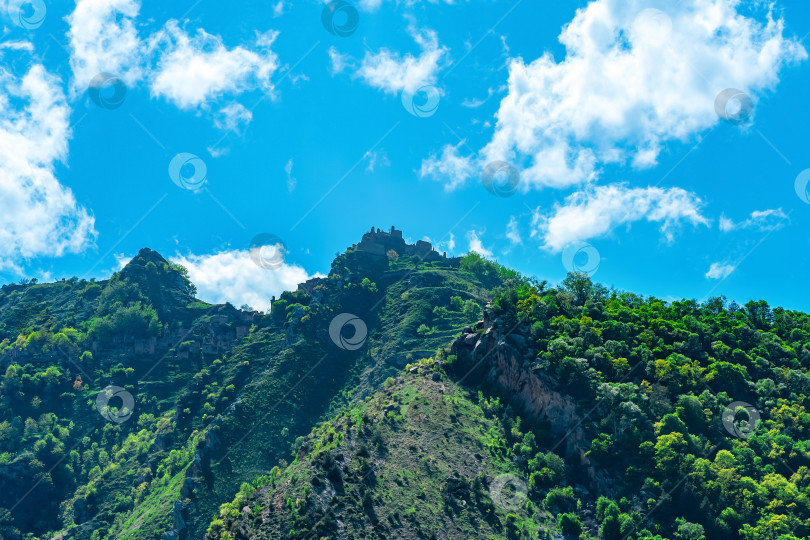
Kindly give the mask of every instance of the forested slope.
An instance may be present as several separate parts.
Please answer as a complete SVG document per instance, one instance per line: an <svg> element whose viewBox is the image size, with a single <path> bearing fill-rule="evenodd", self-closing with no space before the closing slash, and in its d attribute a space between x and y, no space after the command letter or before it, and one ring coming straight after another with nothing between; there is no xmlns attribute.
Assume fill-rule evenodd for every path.
<svg viewBox="0 0 810 540"><path fill-rule="evenodd" d="M720 299L669 302L605 288L576 273L556 286L526 278L475 255L447 259L423 244L408 245L393 233L372 232L335 259L329 274L281 295L268 314L198 301L184 270L146 248L110 280L4 285L0 291L0 341L4 374L0 415L0 533L5 538L538 538L790 539L810 536L807 411L810 317L754 300L742 306Z"/></svg>
<svg viewBox="0 0 810 540"><path fill-rule="evenodd" d="M475 274L460 260L409 254L403 242L399 250L371 257L352 248L336 259L329 277L280 296L269 315L198 301L183 269L172 265L147 248L109 280L96 282L73 279L51 284L27 283L3 287L0 302L4 370L0 467L0 535L18 539L28 534L48 538L59 532L77 538L200 538L221 504L231 500L241 484L289 460L293 441L358 398L371 393L412 359L428 354L451 340L456 328L477 320L498 275ZM361 348L340 347L330 333L330 323L345 312L361 319L366 331Z"/></svg>
<svg viewBox="0 0 810 540"><path fill-rule="evenodd" d="M296 461L248 484L211 524L207 538L274 538L287 533L291 538L548 538L557 536L617 539L797 539L810 535L810 515L806 397L810 383L806 371L810 353L810 319L806 314L771 308L763 300L740 306L717 297L701 305L693 301L666 302L608 290L582 275L572 275L556 288L505 273L481 324L464 329L453 343L428 359L415 363L378 393L296 443Z"/></svg>

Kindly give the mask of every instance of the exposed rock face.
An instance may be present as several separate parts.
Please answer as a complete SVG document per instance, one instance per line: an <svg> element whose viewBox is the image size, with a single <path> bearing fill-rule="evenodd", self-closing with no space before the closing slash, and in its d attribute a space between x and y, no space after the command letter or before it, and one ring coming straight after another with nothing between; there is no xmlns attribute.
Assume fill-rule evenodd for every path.
<svg viewBox="0 0 810 540"><path fill-rule="evenodd" d="M530 364L533 356L526 347L526 340L522 335L514 333L507 334L498 328L499 324L485 319L484 334L469 331L456 340L452 346L452 351L462 362L463 369L483 374L488 385L494 388L497 393L509 396L512 403L517 403L526 415L538 420L547 420L551 425L553 437L565 438L564 447L568 453L577 452L583 447L583 434L580 426L581 418L572 399L553 389L555 383L549 378L531 371Z"/></svg>
<svg viewBox="0 0 810 540"><path fill-rule="evenodd" d="M550 447L557 453L578 456L593 489L610 494L613 490L608 480L594 468L585 454L591 443L586 439L582 425L583 420L573 399L557 390L558 384L551 376L531 370L531 364L538 352L528 346L528 341L522 332L528 330L518 326L514 328L504 328L501 319L494 320L486 308L483 321L476 324L475 329L467 326L451 348L451 354L456 355L461 376L479 379L528 417L534 420L545 420L550 424L552 436Z"/></svg>
<svg viewBox="0 0 810 540"><path fill-rule="evenodd" d="M182 532L186 527L186 523L183 515L185 510L183 505L180 501L176 501L173 508L172 514L173 526L171 530L164 532L163 536L163 540L175 540L182 537Z"/></svg>

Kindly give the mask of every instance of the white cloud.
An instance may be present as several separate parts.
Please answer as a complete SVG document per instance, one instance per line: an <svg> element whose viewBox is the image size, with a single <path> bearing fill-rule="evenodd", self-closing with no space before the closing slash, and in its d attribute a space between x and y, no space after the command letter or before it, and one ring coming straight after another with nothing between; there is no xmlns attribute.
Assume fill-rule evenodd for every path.
<svg viewBox="0 0 810 540"><path fill-rule="evenodd" d="M238 46L229 50L219 38L199 29L195 35L190 35L180 28L175 21L169 21L162 30L150 38L150 49L159 50L160 56L151 78L151 95L164 97L184 109L193 108L228 93L241 93L247 90L259 88L267 92L272 92L271 77L278 67L277 55L270 48L277 35L271 31L259 36L255 44L257 52Z"/></svg>
<svg viewBox="0 0 810 540"><path fill-rule="evenodd" d="M118 271L124 268L131 261L133 257L127 255L123 253L114 254L115 260L116 258L116 263L117 267L115 271Z"/></svg>
<svg viewBox="0 0 810 540"><path fill-rule="evenodd" d="M420 177L425 178L446 179L445 189L449 191L461 185L476 172L476 167L471 157L463 156L459 154L459 148L467 142L463 140L456 145L446 145L442 150L441 156L431 155L431 157L422 161L420 171Z"/></svg>
<svg viewBox="0 0 810 540"><path fill-rule="evenodd" d="M461 103L461 107L472 108L477 108L481 106L485 103L491 98L495 91L493 88L489 88L486 97L481 99L477 98L465 98Z"/></svg>
<svg viewBox="0 0 810 540"><path fill-rule="evenodd" d="M720 230L724 232L729 232L734 230L749 229L756 229L760 231L769 231L781 229L789 219L787 213L786 215L780 207L776 209L768 209L760 211L753 211L747 219L736 223L732 220L723 215L720 219L719 226Z"/></svg>
<svg viewBox="0 0 810 540"><path fill-rule="evenodd" d="M643 220L661 223L660 230L670 242L673 238L673 230L683 221L696 225L708 225L708 220L700 214L702 201L693 194L679 188L630 188L623 184L612 184L574 193L567 197L562 205L557 204L550 214L544 216L536 211L531 224L536 228L531 235L542 237L545 249L557 253L570 244L605 235L617 226Z"/></svg>
<svg viewBox="0 0 810 540"><path fill-rule="evenodd" d="M332 45L327 52L330 58L331 70L333 75L344 72L349 66L353 64L353 59L349 56L341 53Z"/></svg>
<svg viewBox="0 0 810 540"><path fill-rule="evenodd" d="M724 215L721 215L718 226L721 231L726 232L734 230L736 224L732 220L728 218Z"/></svg>
<svg viewBox="0 0 810 540"><path fill-rule="evenodd" d="M94 219L87 210L79 205L70 189L60 184L54 174L56 162L65 163L68 155L68 141L71 135L69 120L70 111L60 80L47 72L42 65L33 64L21 78L0 66L0 267L17 268L22 259L38 256L58 257L68 252L77 253L92 245L97 235L94 226Z"/></svg>
<svg viewBox="0 0 810 540"><path fill-rule="evenodd" d="M360 0L357 6L366 11L376 11L382 5L384 0ZM426 0L432 4L437 4L444 3L450 5L458 4L460 0ZM420 3L421 0L397 0L396 4L402 3L408 6Z"/></svg>
<svg viewBox="0 0 810 540"><path fill-rule="evenodd" d="M206 146L207 151L209 152L211 156L215 158L220 157L229 153L230 149L226 147L219 147L214 145Z"/></svg>
<svg viewBox="0 0 810 540"><path fill-rule="evenodd" d="M369 172L373 172L378 167L385 167L390 166L390 162L387 156L384 151L378 150L380 151L369 151L365 153L364 158L368 160L368 164L365 170Z"/></svg>
<svg viewBox="0 0 810 540"><path fill-rule="evenodd" d="M806 59L807 53L797 40L784 37L784 21L773 19L770 12L758 16L760 20L737 13L739 0L686 0L666 7L667 16L636 18L651 3L647 0L595 0L577 11L572 21L565 26L558 39L567 52L559 63L549 51L531 62L518 57L508 63L508 93L500 103L495 131L490 142L479 152L479 163L502 160L524 169L523 180L536 187L565 187L592 181L606 163L629 163L638 168L654 166L665 142L675 140L686 141L719 122L713 102L720 91L733 86L755 97L776 84L782 66Z"/></svg>
<svg viewBox="0 0 810 540"><path fill-rule="evenodd" d="M365 83L384 92L396 94L403 91L414 92L424 85L433 85L436 81L440 60L447 54L447 49L439 44L437 35L435 31L424 29L418 30L411 24L407 30L421 49L421 53L418 57L409 53L404 55L382 47L377 53L367 52L354 74L363 79ZM333 72L339 72L346 68L352 61L330 49Z"/></svg>
<svg viewBox="0 0 810 540"><path fill-rule="evenodd" d="M448 256L452 256L456 246L455 241L455 235L451 232L447 234L449 235L449 239L445 241L441 240L434 241L427 238L427 236L422 239L431 243L434 247L437 252L445 252Z"/></svg>
<svg viewBox="0 0 810 540"><path fill-rule="evenodd" d="M230 250L207 255L176 256L171 258L172 262L179 263L188 269L189 277L197 288L199 298L207 302L216 303L230 302L237 307L246 304L260 310L268 310L272 296L278 297L283 291L296 289L297 285L312 277L301 267L295 265L283 264L280 268L273 270L262 268L254 263L247 250Z"/></svg>
<svg viewBox="0 0 810 540"><path fill-rule="evenodd" d="M467 234L467 238L469 242L469 251L474 252L482 256L487 258L492 257L492 251L486 248L483 244L479 236L477 231L473 230L469 230Z"/></svg>
<svg viewBox="0 0 810 540"><path fill-rule="evenodd" d="M367 11L374 11L379 8L382 4L383 0L361 0L357 3L361 8Z"/></svg>
<svg viewBox="0 0 810 540"><path fill-rule="evenodd" d="M286 4L282 1L278 1L273 8L273 17L276 18L280 16L284 13L285 5Z"/></svg>
<svg viewBox="0 0 810 540"><path fill-rule="evenodd" d="M239 103L233 102L220 109L218 116L214 118L214 123L217 128L240 133L245 126L250 123L253 117L252 112Z"/></svg>
<svg viewBox="0 0 810 540"><path fill-rule="evenodd" d="M26 41L7 41L0 43L0 50L11 50L33 52L34 48L33 43Z"/></svg>
<svg viewBox="0 0 810 540"><path fill-rule="evenodd" d="M729 275L735 270L736 266L732 265L717 263L712 263L709 270L705 275L706 278L711 279L725 279Z"/></svg>
<svg viewBox="0 0 810 540"><path fill-rule="evenodd" d="M512 215L508 224L507 225L507 230L506 235L509 240L513 243L518 244L522 244L522 239L518 227L518 223L517 219Z"/></svg>
<svg viewBox="0 0 810 540"><path fill-rule="evenodd" d="M102 72L111 72L132 86L142 75L142 46L135 27L135 20L140 8L140 2L136 0L78 0L73 12L65 18L69 26L68 34L71 68L74 75L73 86L74 92L79 93L84 91L93 77Z"/></svg>
<svg viewBox="0 0 810 540"><path fill-rule="evenodd" d="M279 66L278 58L271 48L278 32L270 31L258 35L252 45L228 48L219 36L210 34L201 29L189 33L174 20L170 20L158 31L146 37L139 36L137 29L140 0L78 0L74 11L66 17L69 27L68 34L74 93L83 92L92 78L100 72L109 72L119 77L130 87L146 82L153 96L163 97L183 109L211 109L211 103L226 95L235 96L247 91L260 90L272 94L273 88L271 78ZM231 104L230 112L240 114L231 118L243 122L246 118L244 111Z"/></svg>
<svg viewBox="0 0 810 540"><path fill-rule="evenodd" d="M292 171L294 163L293 159L291 157L285 165L284 169L286 174L288 191L293 192L297 184L297 179L292 175Z"/></svg>

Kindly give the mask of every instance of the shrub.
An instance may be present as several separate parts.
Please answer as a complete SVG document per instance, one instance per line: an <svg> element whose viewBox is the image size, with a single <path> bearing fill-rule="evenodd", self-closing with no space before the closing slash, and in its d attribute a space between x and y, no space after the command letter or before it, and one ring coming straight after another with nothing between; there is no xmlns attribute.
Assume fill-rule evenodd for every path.
<svg viewBox="0 0 810 540"><path fill-rule="evenodd" d="M466 320L470 322L473 322L479 318L481 313L481 308L474 300L470 299L465 301L463 307L463 314Z"/></svg>
<svg viewBox="0 0 810 540"><path fill-rule="evenodd" d="M570 486L562 488L555 488L549 491L544 501L546 508L552 511L558 511L569 512L575 510L577 505L577 501L574 495L573 490Z"/></svg>
<svg viewBox="0 0 810 540"><path fill-rule="evenodd" d="M579 537L582 532L582 525L579 519L576 515L569 513L564 513L559 516L559 522L561 530L564 534Z"/></svg>

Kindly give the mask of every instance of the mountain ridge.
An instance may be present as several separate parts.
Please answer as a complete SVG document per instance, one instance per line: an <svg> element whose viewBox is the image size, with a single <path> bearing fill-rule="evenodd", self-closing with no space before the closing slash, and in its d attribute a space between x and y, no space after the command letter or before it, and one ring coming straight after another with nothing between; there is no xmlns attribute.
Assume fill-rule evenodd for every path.
<svg viewBox="0 0 810 540"><path fill-rule="evenodd" d="M576 273L557 286L528 278L474 254L448 258L425 242L408 245L395 229L373 229L333 260L329 274L274 297L270 313L245 312L231 305L200 302L184 270L147 247L107 281L66 280L50 284L7 285L0 288L0 341L5 372L0 388L0 532L3 538L149 539L318 537L352 538L551 537L662 539L801 537L810 533L810 448L805 401L810 392L810 317L753 300L742 307L718 299L668 302L607 289Z"/></svg>

